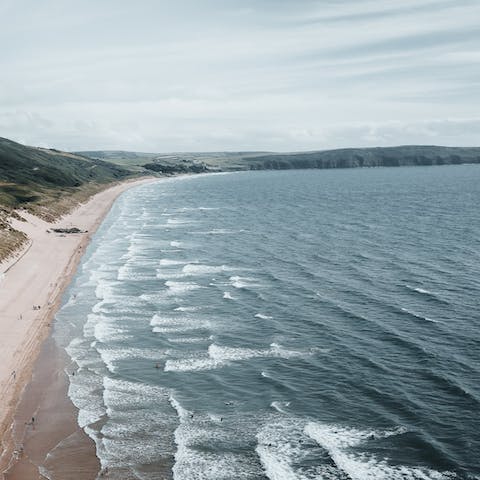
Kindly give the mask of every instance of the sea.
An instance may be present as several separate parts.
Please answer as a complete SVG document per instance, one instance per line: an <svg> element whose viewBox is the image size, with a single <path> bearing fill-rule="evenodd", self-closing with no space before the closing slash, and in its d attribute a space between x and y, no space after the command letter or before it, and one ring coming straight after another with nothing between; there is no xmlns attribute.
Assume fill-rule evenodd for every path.
<svg viewBox="0 0 480 480"><path fill-rule="evenodd" d="M480 165L456 166L245 172L174 177L133 188L121 195L93 238L54 322L54 339L71 357L69 396L79 410L78 423L93 440L107 478L198 480L347 480L480 479Z"/></svg>

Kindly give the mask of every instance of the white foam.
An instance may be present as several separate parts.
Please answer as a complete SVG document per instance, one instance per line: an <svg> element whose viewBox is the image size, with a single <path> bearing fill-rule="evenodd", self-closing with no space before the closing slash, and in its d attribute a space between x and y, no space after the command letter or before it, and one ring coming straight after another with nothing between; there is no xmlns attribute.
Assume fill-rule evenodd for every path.
<svg viewBox="0 0 480 480"><path fill-rule="evenodd" d="M168 288L168 295L181 295L193 290L199 289L203 287L193 282L179 282L170 280L165 282L165 284Z"/></svg>
<svg viewBox="0 0 480 480"><path fill-rule="evenodd" d="M122 380L105 376L103 379L103 398L110 411L113 409L120 409L124 410L128 408L131 411L135 407L140 408L155 407L158 403L160 398L169 396L169 391L161 387L138 382L133 382L126 380Z"/></svg>
<svg viewBox="0 0 480 480"><path fill-rule="evenodd" d="M420 293L431 295L432 295L432 292L429 291L425 289L419 288L414 288L414 290Z"/></svg>
<svg viewBox="0 0 480 480"><path fill-rule="evenodd" d="M130 348L110 348L96 347L105 365L110 372L114 373L116 370L115 362L122 360L137 358L135 359L146 359L152 361L152 363L164 358L164 354L158 350L143 348L145 349L132 347Z"/></svg>
<svg viewBox="0 0 480 480"><path fill-rule="evenodd" d="M204 265L200 264L187 264L182 268L183 273L187 275L203 275L208 274L217 273L229 270L228 266L223 265L219 266Z"/></svg>
<svg viewBox="0 0 480 480"><path fill-rule="evenodd" d="M211 344L208 349L207 355L203 355L191 358L185 358L173 360L169 359L165 365L165 371L178 371L176 372L209 370L225 366L233 362L257 358L277 357L286 359L305 356L306 354L302 352L288 350L277 344L271 344L271 348L267 349L256 349L220 346L215 344Z"/></svg>
<svg viewBox="0 0 480 480"><path fill-rule="evenodd" d="M254 278L248 277L235 276L231 276L229 280L230 280L230 284L234 287L238 289L241 289L254 287L258 287L260 286Z"/></svg>
<svg viewBox="0 0 480 480"><path fill-rule="evenodd" d="M197 222L195 222L191 220L184 220L176 218L168 218L167 221L167 225L170 227L180 227L190 225Z"/></svg>
<svg viewBox="0 0 480 480"><path fill-rule="evenodd" d="M186 312L194 312L199 310L203 308L200 306L186 306L184 307L178 307L174 309L175 311Z"/></svg>
<svg viewBox="0 0 480 480"><path fill-rule="evenodd" d="M306 455L307 451L303 447L303 443L302 439L304 435L298 422L293 422L286 419L267 424L260 429L257 434L257 444L256 451L264 470L265 475L271 480L311 480L315 479L330 480L338 479L335 469L328 465L299 468L298 465Z"/></svg>
<svg viewBox="0 0 480 480"><path fill-rule="evenodd" d="M177 412L178 416L181 420L190 417L191 413L187 409L183 408L177 400L171 395L170 394L169 399L169 400L172 406Z"/></svg>
<svg viewBox="0 0 480 480"><path fill-rule="evenodd" d="M109 305L109 302L107 301L102 300L94 304L91 310L92 313L97 314L107 313L111 311L111 309Z"/></svg>
<svg viewBox="0 0 480 480"><path fill-rule="evenodd" d="M152 279L153 275L143 272L139 272L137 269L140 265L137 263L134 265L128 263L118 268L117 280L124 281L142 281Z"/></svg>
<svg viewBox="0 0 480 480"><path fill-rule="evenodd" d="M78 366L82 368L86 368L94 370L98 367L103 367L100 356L92 355L90 349L91 339L79 338L73 338L70 342L65 349L69 356L75 361Z"/></svg>
<svg viewBox="0 0 480 480"><path fill-rule="evenodd" d="M174 333L200 329L206 329L211 327L210 320L186 317L168 317L155 314L149 323L153 327L153 332L158 333Z"/></svg>
<svg viewBox="0 0 480 480"><path fill-rule="evenodd" d="M234 296L233 298L230 292L226 291L223 294L223 298L226 299L231 300L235 300Z"/></svg>
<svg viewBox="0 0 480 480"><path fill-rule="evenodd" d="M72 401L79 410L77 420L78 425L82 428L95 422L102 418L106 411L103 402L102 398L98 392L101 388L102 382L102 377L97 375L90 371L79 370L75 376L71 377L68 390L68 394Z"/></svg>
<svg viewBox="0 0 480 480"><path fill-rule="evenodd" d="M169 371L174 372L183 372L196 371L209 370L217 368L218 364L216 360L204 356L199 358L168 359L165 364L164 371L167 372Z"/></svg>
<svg viewBox="0 0 480 480"><path fill-rule="evenodd" d="M127 339L129 336L125 330L118 327L118 324L114 321L107 321L109 320L97 322L94 326L94 336L98 341L106 343L109 342ZM102 319L106 319L103 316Z"/></svg>
<svg viewBox="0 0 480 480"><path fill-rule="evenodd" d="M169 259L163 258L165 259L161 259L159 263L162 266L172 266L185 265L187 262L179 260Z"/></svg>
<svg viewBox="0 0 480 480"><path fill-rule="evenodd" d="M405 479L409 480L420 479L424 480L435 479L451 478L451 473L443 473L423 468L411 467L400 465L389 465L386 460L364 453L352 452L352 446L357 448L370 439L383 438L404 433L405 429L401 428L386 432L364 431L345 427L309 422L305 427L304 432L326 450L338 469L342 471L353 480L386 480Z"/></svg>
<svg viewBox="0 0 480 480"><path fill-rule="evenodd" d="M423 288L417 287L412 286L408 284L404 285L410 290L414 291L421 294L430 296L435 297L436 297L436 295L435 293Z"/></svg>
<svg viewBox="0 0 480 480"><path fill-rule="evenodd" d="M197 343L206 342L210 340L210 337L177 337L173 338L168 336L167 340L172 343L177 343L190 344Z"/></svg>
<svg viewBox="0 0 480 480"><path fill-rule="evenodd" d="M171 241L170 244L171 247L177 248L182 247L183 243L179 241Z"/></svg>
<svg viewBox="0 0 480 480"><path fill-rule="evenodd" d="M87 320L84 325L83 328L83 333L85 338L94 338L95 336L95 327L97 323L101 321L102 316L96 313L91 313L87 315Z"/></svg>
<svg viewBox="0 0 480 480"><path fill-rule="evenodd" d="M423 316L405 308L401 308L401 310L419 319L430 322L435 323L437 323L437 321L428 317Z"/></svg>
<svg viewBox="0 0 480 480"><path fill-rule="evenodd" d="M174 280L180 279L187 276L180 271L176 270L166 270L162 268L158 268L160 269L157 269L156 278L160 280L169 280L176 279Z"/></svg>
<svg viewBox="0 0 480 480"><path fill-rule="evenodd" d="M203 207L199 206L201 207L184 207L177 210L179 212L198 211L207 211L218 210L221 208L215 207Z"/></svg>
<svg viewBox="0 0 480 480"><path fill-rule="evenodd" d="M152 463L162 457L174 454L169 439L175 428L175 422L170 413L170 405L167 399L169 394L168 390L158 387L135 382L105 377L104 382L103 394L104 402L107 407L108 421L103 425L100 436L95 439L95 431L92 435L97 442L97 453L104 468L106 466L125 469L119 477L124 478L137 478L137 475L130 476L127 471L132 474L135 465ZM157 434L161 431L162 435Z"/></svg>
<svg viewBox="0 0 480 480"><path fill-rule="evenodd" d="M258 472L245 455L227 452L217 453L197 449L190 445L190 431L182 424L175 432L175 442L177 445L177 450L175 454L175 463L173 467L173 476L174 480L224 480L258 478Z"/></svg>
<svg viewBox="0 0 480 480"><path fill-rule="evenodd" d="M259 313L258 313L254 315L256 316L254 317L265 320L272 319L274 318L271 316L266 315Z"/></svg>
<svg viewBox="0 0 480 480"><path fill-rule="evenodd" d="M247 454L224 451L216 452L209 448L202 448L210 445L212 441L227 444L231 439L232 431L222 428L221 416L212 413L202 414L192 412L184 408L172 395L170 401L172 406L177 412L180 423L174 434L174 438L177 448L175 455L175 463L173 469L173 480L183 480L187 479L198 480L230 480L234 478L257 478L260 473ZM237 430L233 435L240 435Z"/></svg>
<svg viewBox="0 0 480 480"><path fill-rule="evenodd" d="M286 409L290 406L290 402L287 402L275 401L271 403L271 407L281 413L287 413Z"/></svg>
<svg viewBox="0 0 480 480"><path fill-rule="evenodd" d="M116 297L114 293L114 287L118 282L99 280L96 287L95 292L96 298L107 301L113 301Z"/></svg>
<svg viewBox="0 0 480 480"><path fill-rule="evenodd" d="M220 235L233 234L238 233L243 231L244 230L239 230L219 229L211 229L213 230L203 231L199 231L191 232L192 234L207 235Z"/></svg>
<svg viewBox="0 0 480 480"><path fill-rule="evenodd" d="M67 302L62 306L62 310L63 309L67 308L76 304L81 296L82 296L81 292L79 293L77 293L70 295ZM1 278L0 280L1 282Z"/></svg>

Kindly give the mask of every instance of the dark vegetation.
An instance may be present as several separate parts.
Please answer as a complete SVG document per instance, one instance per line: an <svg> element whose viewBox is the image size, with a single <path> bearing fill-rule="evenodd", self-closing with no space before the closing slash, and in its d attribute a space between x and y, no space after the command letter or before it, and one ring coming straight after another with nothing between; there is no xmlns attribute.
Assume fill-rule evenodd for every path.
<svg viewBox="0 0 480 480"><path fill-rule="evenodd" d="M159 162L155 162L142 165L145 169L164 174L191 173L200 173L209 171L205 164L193 163L167 164Z"/></svg>
<svg viewBox="0 0 480 480"><path fill-rule="evenodd" d="M25 234L12 228L9 218L22 219L14 210L26 210L51 222L66 213L78 204L112 183L126 178L132 175L131 171L114 164L52 149L28 147L0 137L0 261L27 241Z"/></svg>
<svg viewBox="0 0 480 480"><path fill-rule="evenodd" d="M117 165L106 162L55 150L27 147L0 137L0 205L11 207L18 207L24 205L32 205L52 197L57 197L56 192L68 193L72 194L88 184L102 185L123 179L129 176L131 172Z"/></svg>

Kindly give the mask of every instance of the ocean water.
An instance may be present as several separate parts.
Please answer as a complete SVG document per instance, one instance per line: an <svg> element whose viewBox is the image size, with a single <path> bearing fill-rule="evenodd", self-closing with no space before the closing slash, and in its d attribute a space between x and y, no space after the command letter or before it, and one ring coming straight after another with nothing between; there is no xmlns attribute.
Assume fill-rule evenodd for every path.
<svg viewBox="0 0 480 480"><path fill-rule="evenodd" d="M68 393L79 410L78 422L96 442L98 456L112 479L214 479L331 480L480 478L480 167L466 166L235 173L170 179L132 189L121 196L92 241L55 321L55 338L67 351L77 368Z"/></svg>

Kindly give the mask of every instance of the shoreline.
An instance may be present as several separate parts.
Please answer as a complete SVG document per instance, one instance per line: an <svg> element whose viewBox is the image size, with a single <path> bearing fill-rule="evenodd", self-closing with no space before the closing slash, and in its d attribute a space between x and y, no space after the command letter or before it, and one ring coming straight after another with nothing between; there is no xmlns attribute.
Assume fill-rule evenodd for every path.
<svg viewBox="0 0 480 480"><path fill-rule="evenodd" d="M96 479L101 469L100 461L97 456L95 443L77 423L78 410L68 396L69 380L66 371L70 366L68 356L56 343L54 338L51 334L43 344L39 355L35 361L31 379L25 388L15 411L11 437L15 448L8 467L3 477L7 480L22 480L26 478L88 480Z"/></svg>
<svg viewBox="0 0 480 480"><path fill-rule="evenodd" d="M15 435L15 418L25 392L32 386L32 374L36 367L36 361L51 331L51 322L60 305L62 295L72 278L91 238L104 219L119 195L128 189L147 183L159 181L155 176L118 183L98 193L57 222L49 223L24 212L20 213L28 222L12 221L14 228L24 231L30 238L28 249L21 250L12 265L2 265L7 268L3 273L0 292L0 334L2 341L0 352L0 452L0 472L3 477L15 462L14 453L20 440ZM66 227L76 226L86 233L65 235L46 232L51 228ZM68 387L68 378L51 364L50 371L59 382L57 390ZM59 354L53 356L58 362ZM71 404L73 413L75 407Z"/></svg>

